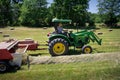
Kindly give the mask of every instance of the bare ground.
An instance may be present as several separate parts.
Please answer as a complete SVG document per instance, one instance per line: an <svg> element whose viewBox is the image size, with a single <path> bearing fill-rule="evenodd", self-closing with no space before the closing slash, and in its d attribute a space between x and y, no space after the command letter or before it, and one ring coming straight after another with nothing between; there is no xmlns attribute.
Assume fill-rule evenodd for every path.
<svg viewBox="0 0 120 80"><path fill-rule="evenodd" d="M102 61L115 61L116 63L120 63L120 52L114 52L112 53L102 53L88 54L74 55L59 56L55 57L47 56L40 56L34 57L36 56L30 56L30 63L33 64L51 64L62 63L66 63L81 62L87 62Z"/></svg>

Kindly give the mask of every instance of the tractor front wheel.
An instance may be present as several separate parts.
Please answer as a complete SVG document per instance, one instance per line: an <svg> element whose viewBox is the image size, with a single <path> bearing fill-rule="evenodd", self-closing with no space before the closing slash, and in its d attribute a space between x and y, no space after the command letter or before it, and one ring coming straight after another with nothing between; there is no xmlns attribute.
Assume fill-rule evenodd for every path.
<svg viewBox="0 0 120 80"><path fill-rule="evenodd" d="M91 53L92 53L92 48L93 47L89 46L86 45L82 47L82 52L86 54Z"/></svg>
<svg viewBox="0 0 120 80"><path fill-rule="evenodd" d="M67 41L63 39L59 38L52 40L49 44L49 51L52 56L58 56L67 54L67 53L69 49L69 47Z"/></svg>

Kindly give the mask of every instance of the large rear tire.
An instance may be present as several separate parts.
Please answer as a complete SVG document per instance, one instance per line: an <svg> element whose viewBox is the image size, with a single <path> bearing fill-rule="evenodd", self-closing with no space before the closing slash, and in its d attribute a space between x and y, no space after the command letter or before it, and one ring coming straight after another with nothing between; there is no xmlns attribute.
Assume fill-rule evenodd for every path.
<svg viewBox="0 0 120 80"><path fill-rule="evenodd" d="M49 44L49 52L52 56L56 56L65 55L68 53L69 47L67 41L61 38L59 38L52 40Z"/></svg>

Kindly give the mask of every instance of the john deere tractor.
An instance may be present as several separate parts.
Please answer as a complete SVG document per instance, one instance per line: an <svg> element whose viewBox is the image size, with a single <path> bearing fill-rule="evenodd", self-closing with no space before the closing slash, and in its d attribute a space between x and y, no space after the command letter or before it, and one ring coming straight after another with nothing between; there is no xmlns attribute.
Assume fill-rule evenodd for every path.
<svg viewBox="0 0 120 80"><path fill-rule="evenodd" d="M55 32L52 33L48 35L49 37L49 43L48 41L49 45L49 52L52 56L56 56L65 55L68 53L70 45L71 46L73 46L77 48L82 48L82 52L85 53L92 53L92 47L86 44L90 43L90 41L99 43L97 44L100 45L101 45L102 39L99 39L98 37L94 32L86 30L74 32L70 31L69 32L65 31L62 32L64 33L57 33L57 24L60 23L64 23L62 24L67 23L71 23L72 20L64 19L54 19L51 21L55 24L54 29L55 27Z"/></svg>

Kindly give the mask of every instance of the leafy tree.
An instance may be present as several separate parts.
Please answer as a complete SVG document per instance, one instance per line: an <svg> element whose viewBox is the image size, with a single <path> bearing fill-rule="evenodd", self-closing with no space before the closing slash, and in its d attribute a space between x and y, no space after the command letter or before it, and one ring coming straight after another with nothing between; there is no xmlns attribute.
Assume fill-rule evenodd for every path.
<svg viewBox="0 0 120 80"><path fill-rule="evenodd" d="M10 0L0 0L0 26L2 27L7 26L8 23L11 22L11 17L12 19L11 14L11 9L10 4Z"/></svg>
<svg viewBox="0 0 120 80"><path fill-rule="evenodd" d="M94 14L90 12L88 12L88 17L87 21L89 29L90 28L95 28L95 18L96 18L95 14Z"/></svg>
<svg viewBox="0 0 120 80"><path fill-rule="evenodd" d="M120 15L118 15L118 19L120 23Z"/></svg>
<svg viewBox="0 0 120 80"><path fill-rule="evenodd" d="M96 14L94 15L95 19L95 23L102 23L102 20L100 15L98 14Z"/></svg>
<svg viewBox="0 0 120 80"><path fill-rule="evenodd" d="M15 2L15 1L11 3L11 11L12 21L10 25L14 26L15 25L20 25L20 23L19 19L21 6L22 4L18 2Z"/></svg>
<svg viewBox="0 0 120 80"><path fill-rule="evenodd" d="M90 13L89 11L88 15L89 15L91 20L92 20L96 23L102 23L102 21L101 16L97 13Z"/></svg>
<svg viewBox="0 0 120 80"><path fill-rule="evenodd" d="M17 1L16 3L16 0L0 0L0 24L1 26L14 25L18 24L18 20L20 13L20 9L19 11L20 7L20 5Z"/></svg>
<svg viewBox="0 0 120 80"><path fill-rule="evenodd" d="M98 3L99 11L99 12L102 16L102 18L104 22L107 26L112 27L116 26L116 24L118 21L117 17L118 17L119 14L120 16L120 0L98 0L99 4Z"/></svg>
<svg viewBox="0 0 120 80"><path fill-rule="evenodd" d="M19 19L23 25L30 26L44 26L46 23L45 19L46 21L47 12L48 14L47 5L47 1L45 0L24 0L24 2L21 8L21 14Z"/></svg>
<svg viewBox="0 0 120 80"><path fill-rule="evenodd" d="M52 22L51 22L54 17L52 15L51 8L49 7L47 8L48 10L45 21L47 25L48 26L52 26Z"/></svg>
<svg viewBox="0 0 120 80"><path fill-rule="evenodd" d="M51 6L52 15L55 17L65 19L65 18L70 19L74 20L72 21L75 22L82 26L85 26L85 24L87 17L87 12L88 4L89 0L54 0L54 2Z"/></svg>

